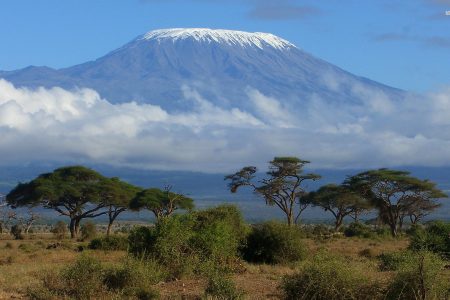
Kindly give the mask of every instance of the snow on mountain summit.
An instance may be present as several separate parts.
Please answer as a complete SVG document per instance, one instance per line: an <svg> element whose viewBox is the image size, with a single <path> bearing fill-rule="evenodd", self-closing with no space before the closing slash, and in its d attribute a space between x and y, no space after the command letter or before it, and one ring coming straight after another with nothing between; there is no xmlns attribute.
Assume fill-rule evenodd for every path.
<svg viewBox="0 0 450 300"><path fill-rule="evenodd" d="M158 40L171 39L174 41L192 38L198 41L206 42L211 43L209 42L225 43L231 46L239 45L243 47L251 46L255 46L261 49L268 46L281 50L296 48L296 46L288 41L269 33L256 32L254 33L239 31L217 29L197 28L176 28L172 29L166 29L154 30L147 33L140 37L141 40Z"/></svg>

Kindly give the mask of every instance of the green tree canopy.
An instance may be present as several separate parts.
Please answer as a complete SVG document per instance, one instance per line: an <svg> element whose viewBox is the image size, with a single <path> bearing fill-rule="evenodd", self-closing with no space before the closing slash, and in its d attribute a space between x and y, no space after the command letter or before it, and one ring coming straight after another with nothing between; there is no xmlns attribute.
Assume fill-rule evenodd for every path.
<svg viewBox="0 0 450 300"><path fill-rule="evenodd" d="M341 185L330 184L323 186L316 191L308 194L307 199L314 206L320 207L327 211L331 212L335 218L335 230L338 231L342 225L345 217L352 214L357 214L364 210L369 209L371 205L368 201L359 194L353 191L347 185Z"/></svg>
<svg viewBox="0 0 450 300"><path fill-rule="evenodd" d="M309 203L304 201L306 192L302 186L302 183L307 180L317 180L321 178L319 175L310 173L308 174L303 174L303 167L310 162L294 157L275 157L269 164L269 169L267 173L268 177L263 179L256 183L254 181L255 175L257 168L253 166L248 166L233 174L225 176L225 180L230 180L228 186L231 192L235 193L241 186L248 186L254 189L254 191L265 199L267 205L276 206L280 208L286 216L287 221L289 225L296 223L301 213L305 210Z"/></svg>
<svg viewBox="0 0 450 300"><path fill-rule="evenodd" d="M106 208L111 205L116 206L120 199L124 199L122 192L116 193L117 189L121 189L125 184L116 179L110 179L91 169L81 166L69 166L56 169L50 173L41 174L33 180L27 183L19 183L7 196L7 201L10 206L15 207L30 206L28 207L41 206L45 208L54 210L61 214L70 218L69 228L71 233L72 238L77 237L81 220L85 218L92 218L109 213Z"/></svg>
<svg viewBox="0 0 450 300"><path fill-rule="evenodd" d="M142 189L126 182L122 181L118 177L114 177L107 180L103 180L100 187L101 191L101 196L102 202L106 205L107 213L109 220L107 231L107 235L110 235L111 229L114 222L119 215L121 213L127 210L132 200Z"/></svg>
<svg viewBox="0 0 450 300"><path fill-rule="evenodd" d="M382 220L389 225L393 236L397 236L398 228L404 214L412 211L416 213L424 208L437 207L430 204L436 199L447 198L446 194L436 187L436 184L428 180L422 180L415 177L411 176L409 172L387 169L379 169L377 170L372 170L360 173L347 179L345 183L360 193L360 195L371 201L378 210Z"/></svg>
<svg viewBox="0 0 450 300"><path fill-rule="evenodd" d="M193 199L178 193L171 192L171 187L169 186L163 190L156 188L152 188L141 190L132 200L130 204L130 209L138 210L143 208L149 210L154 213L155 217L159 219L169 216L177 209L182 209L189 210L194 208Z"/></svg>

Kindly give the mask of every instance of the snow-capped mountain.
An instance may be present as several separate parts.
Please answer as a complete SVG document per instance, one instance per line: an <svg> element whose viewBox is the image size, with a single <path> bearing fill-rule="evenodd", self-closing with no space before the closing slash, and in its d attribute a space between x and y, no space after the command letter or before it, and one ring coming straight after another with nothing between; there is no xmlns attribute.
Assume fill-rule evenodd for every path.
<svg viewBox="0 0 450 300"><path fill-rule="evenodd" d="M218 106L227 108L234 107L248 109L247 100L248 89L254 89L267 96L279 99L294 106L301 102L316 97L333 102L358 103L365 100L363 91L368 89L395 98L403 95L401 91L349 73L309 54L284 39L268 33L251 33L238 31L203 29L167 29L151 31L98 59L71 67L57 70L47 67L36 67L32 66L16 71L0 72L0 76L18 86L36 87L41 86L48 87L59 86L64 88L87 87L95 89L105 98L114 103L134 101L159 105L169 111L185 109L189 105L183 96L183 87L189 87Z"/></svg>

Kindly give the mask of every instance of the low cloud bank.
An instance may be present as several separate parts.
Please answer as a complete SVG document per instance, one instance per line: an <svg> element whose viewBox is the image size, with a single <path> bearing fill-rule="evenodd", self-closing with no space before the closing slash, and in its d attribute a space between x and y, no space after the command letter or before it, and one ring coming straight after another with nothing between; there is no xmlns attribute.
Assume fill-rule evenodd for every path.
<svg viewBox="0 0 450 300"><path fill-rule="evenodd" d="M239 108L225 109L216 105L188 86L183 86L184 100L192 107L188 112L170 113L156 105L135 103L111 104L92 89L82 89L70 91L59 88L43 89L18 88L0 78L0 155L4 164L45 161L78 163L91 162L114 165L171 170L187 170L213 172L227 172L248 164L263 165L275 155L295 155L312 161L315 168L361 168L408 165L435 166L450 165L450 88L426 95L410 95L401 100L393 100L378 90L353 85L350 92L366 100L362 103L333 103L312 95L307 99L300 99L295 103L285 103L248 86L247 94L251 109L245 111ZM340 87L338 79L327 77L330 86L337 91Z"/></svg>

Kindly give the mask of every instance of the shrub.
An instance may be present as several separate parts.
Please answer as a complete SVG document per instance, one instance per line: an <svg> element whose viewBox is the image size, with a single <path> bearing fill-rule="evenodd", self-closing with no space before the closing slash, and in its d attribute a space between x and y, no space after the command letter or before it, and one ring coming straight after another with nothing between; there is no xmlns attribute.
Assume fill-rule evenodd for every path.
<svg viewBox="0 0 450 300"><path fill-rule="evenodd" d="M372 248L366 248L362 250L357 253L362 257L364 257L370 259L375 258L377 255L376 251Z"/></svg>
<svg viewBox="0 0 450 300"><path fill-rule="evenodd" d="M153 299L158 298L158 293L153 289L152 285L164 279L165 275L161 270L160 266L155 261L139 261L132 258L127 258L120 266L111 268L105 271L104 284L108 289L127 297L134 296L138 296L139 299Z"/></svg>
<svg viewBox="0 0 450 300"><path fill-rule="evenodd" d="M205 296L207 299L228 300L235 300L243 298L243 293L237 289L232 279L222 274L218 273L211 276L208 281L205 291Z"/></svg>
<svg viewBox="0 0 450 300"><path fill-rule="evenodd" d="M239 255L239 248L244 240L248 230L243 220L241 213L235 206L229 205L222 205L217 207L195 212L193 215L193 228L192 245L195 249L203 258L207 258L218 261L223 260L228 260Z"/></svg>
<svg viewBox="0 0 450 300"><path fill-rule="evenodd" d="M354 222L344 229L344 235L347 237L358 237L369 238L373 237L374 234L369 226L363 224L359 222Z"/></svg>
<svg viewBox="0 0 450 300"><path fill-rule="evenodd" d="M450 258L450 223L446 223L439 221L437 221L430 224L423 230L416 230L411 238L410 249L417 251L424 250L428 250L441 255L445 257Z"/></svg>
<svg viewBox="0 0 450 300"><path fill-rule="evenodd" d="M12 243L11 242L7 242L5 245L5 249L13 249L14 247Z"/></svg>
<svg viewBox="0 0 450 300"><path fill-rule="evenodd" d="M10 234L17 240L21 240L25 238L24 237L22 233L23 231L22 226L18 224L14 225L13 225L10 230Z"/></svg>
<svg viewBox="0 0 450 300"><path fill-rule="evenodd" d="M376 299L378 296L377 286L371 284L361 271L351 266L348 261L325 252L321 252L310 261L303 266L299 271L291 275L284 276L282 281L281 288L286 299L325 299L335 300L342 299Z"/></svg>
<svg viewBox="0 0 450 300"><path fill-rule="evenodd" d="M136 227L132 229L128 237L129 251L132 254L136 257L144 257L149 255L151 251L150 251L155 241L155 232L154 228L144 227L146 226L139 226L141 227Z"/></svg>
<svg viewBox="0 0 450 300"><path fill-rule="evenodd" d="M380 262L379 267L381 271L395 271L399 270L402 265L409 260L411 260L413 253L409 251L403 251L399 252L383 253L376 258L378 258Z"/></svg>
<svg viewBox="0 0 450 300"><path fill-rule="evenodd" d="M83 241L87 240L91 240L96 237L97 231L96 226L94 223L90 222L85 222L81 227L81 238Z"/></svg>
<svg viewBox="0 0 450 300"><path fill-rule="evenodd" d="M389 299L446 299L450 296L450 286L448 280L439 275L444 266L443 262L440 257L433 253L424 251L415 254L405 261L400 267L399 271L388 288L386 298Z"/></svg>
<svg viewBox="0 0 450 300"><path fill-rule="evenodd" d="M193 225L191 215L176 215L160 219L153 228L142 227L134 229L129 237L130 245L130 252L136 257L142 257L154 259L163 265L172 272L172 278L178 278L188 273L192 273L198 259L190 241L193 235L192 227Z"/></svg>
<svg viewBox="0 0 450 300"><path fill-rule="evenodd" d="M88 246L90 249L99 250L107 250L111 251L126 250L128 249L128 241L127 237L116 235L112 235L110 236L103 237L99 238L96 238L91 241Z"/></svg>
<svg viewBox="0 0 450 300"><path fill-rule="evenodd" d="M65 286L65 294L69 295L77 299L90 299L97 293L103 290L102 280L103 282L102 274L103 270L101 264L98 260L86 255L81 255L77 261L62 271L61 276Z"/></svg>
<svg viewBox="0 0 450 300"><path fill-rule="evenodd" d="M154 299L159 296L153 289L151 285L159 281L163 276L158 265L150 262L141 262L130 259L125 260L121 265L115 267L105 268L98 260L82 254L75 262L59 272L46 272L41 277L42 285L28 289L28 296L32 299Z"/></svg>
<svg viewBox="0 0 450 300"><path fill-rule="evenodd" d="M235 263L239 253L239 248L245 238L247 228L238 209L234 206L223 205L218 207L181 215L175 215L158 220L154 228L147 228L143 227L134 229L129 235L130 251L134 256L142 256L155 259L170 270L175 278L192 272L203 273L212 268L227 268L228 264Z"/></svg>
<svg viewBox="0 0 450 300"><path fill-rule="evenodd" d="M298 227L276 222L269 222L256 226L255 226L247 238L245 246L243 250L243 256L245 260L252 262L273 264L294 262L303 259L305 256L306 251L302 239L303 236L301 231Z"/></svg>
<svg viewBox="0 0 450 300"><path fill-rule="evenodd" d="M66 223L62 221L58 221L53 227L51 230L51 231L56 239L61 240L65 238L67 234L67 227Z"/></svg>

